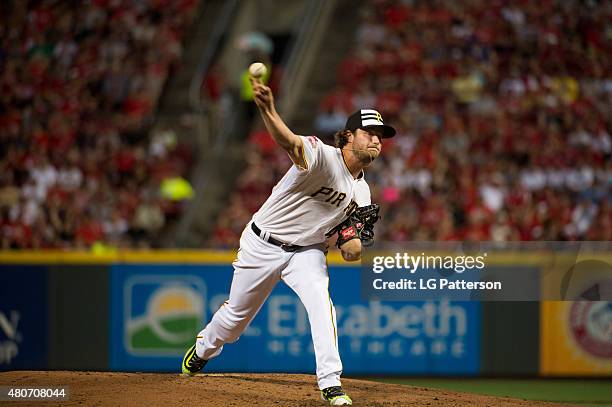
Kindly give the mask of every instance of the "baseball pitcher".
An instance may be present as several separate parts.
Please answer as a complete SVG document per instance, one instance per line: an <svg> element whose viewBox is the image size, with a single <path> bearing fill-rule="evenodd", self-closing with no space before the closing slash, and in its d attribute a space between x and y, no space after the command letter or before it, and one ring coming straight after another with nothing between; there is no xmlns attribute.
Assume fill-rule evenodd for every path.
<svg viewBox="0 0 612 407"><path fill-rule="evenodd" d="M329 278L326 261L326 235L338 234L336 243L346 261L360 260L362 244L367 245L373 241L373 226L378 218L378 205L371 205L370 191L363 172L380 154L382 139L395 136L395 129L384 124L381 116L376 110L368 109L359 110L348 118L345 128L335 134L335 148L321 142L318 138L298 136L288 128L276 111L271 89L256 80L252 80L255 102L266 127L278 145L288 153L293 165L273 189L271 195L247 225L242 234L237 259L233 262L234 271L229 298L214 315L206 327L197 335L196 342L185 354L182 364L182 373L192 375L201 370L210 359L219 355L225 344L235 342L258 312L276 284L282 280L298 295L308 314L316 359L316 375L322 398L331 405L352 405L352 400L341 387L342 364L339 356L335 309L328 292Z"/></svg>

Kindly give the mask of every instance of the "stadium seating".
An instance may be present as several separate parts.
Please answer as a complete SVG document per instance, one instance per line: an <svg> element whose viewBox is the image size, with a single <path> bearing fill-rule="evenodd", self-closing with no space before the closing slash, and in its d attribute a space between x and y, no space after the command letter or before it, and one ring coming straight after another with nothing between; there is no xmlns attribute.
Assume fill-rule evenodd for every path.
<svg viewBox="0 0 612 407"><path fill-rule="evenodd" d="M160 196L159 186L162 179L183 176L190 166L190 152L178 142L172 129L162 129L149 137L149 130L163 85L181 55L181 37L194 15L197 0L155 0L118 2L107 0L96 0L87 2L23 1L10 2L0 7L0 123L0 245L1 249L50 248L87 248L97 245L125 248L154 246L168 217L177 217L182 205Z"/></svg>
<svg viewBox="0 0 612 407"><path fill-rule="evenodd" d="M315 124L322 139L354 110L375 105L398 130L398 136L383 143L383 155L366 174L375 200L383 205L383 219L377 229L377 238L391 241L414 240L612 240L611 186L612 182L612 147L610 113L612 109L612 49L607 26L610 10L595 3L542 1L496 2L477 0L466 2L381 1L365 2L354 42L338 69L336 86L322 100ZM243 226L290 164L282 152L270 147L270 138L259 131L252 135L247 169L229 206L220 218L210 244L216 247L236 246Z"/></svg>

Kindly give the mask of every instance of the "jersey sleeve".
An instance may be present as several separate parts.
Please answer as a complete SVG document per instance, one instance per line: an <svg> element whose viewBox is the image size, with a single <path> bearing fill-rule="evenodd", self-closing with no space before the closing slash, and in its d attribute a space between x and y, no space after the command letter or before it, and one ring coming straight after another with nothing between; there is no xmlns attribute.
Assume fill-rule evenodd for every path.
<svg viewBox="0 0 612 407"><path fill-rule="evenodd" d="M371 196L370 189L366 181L363 179L356 183L355 190L355 201L359 207L367 206L371 204Z"/></svg>
<svg viewBox="0 0 612 407"><path fill-rule="evenodd" d="M321 164L324 146L323 142L315 136L299 136L302 138L303 146L303 153L304 159L306 163L306 169L296 165L297 168L303 171L311 172Z"/></svg>

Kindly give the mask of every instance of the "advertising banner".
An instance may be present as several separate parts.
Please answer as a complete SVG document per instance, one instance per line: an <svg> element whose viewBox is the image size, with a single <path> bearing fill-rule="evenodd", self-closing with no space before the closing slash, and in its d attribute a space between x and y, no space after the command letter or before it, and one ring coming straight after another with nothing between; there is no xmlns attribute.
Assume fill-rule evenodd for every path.
<svg viewBox="0 0 612 407"><path fill-rule="evenodd" d="M456 302L447 300L400 302L362 301L359 294L359 267L331 267L330 272L330 293L336 308L340 351L346 374L478 374L480 367L480 304L476 302ZM195 337L228 296L233 268L227 265L114 265L111 276L111 370L179 371L181 359L186 349L194 343ZM280 281L253 322L236 343L227 345L220 356L209 363L206 369L216 372L246 371L283 372L315 372L315 362L307 314L296 295Z"/></svg>
<svg viewBox="0 0 612 407"><path fill-rule="evenodd" d="M0 270L0 370L31 369L41 369L47 367L47 272L46 267L15 265L1 265Z"/></svg>
<svg viewBox="0 0 612 407"><path fill-rule="evenodd" d="M542 375L558 376L601 375L612 375L612 302L606 301L592 301L558 302L541 302L541 338L540 347Z"/></svg>

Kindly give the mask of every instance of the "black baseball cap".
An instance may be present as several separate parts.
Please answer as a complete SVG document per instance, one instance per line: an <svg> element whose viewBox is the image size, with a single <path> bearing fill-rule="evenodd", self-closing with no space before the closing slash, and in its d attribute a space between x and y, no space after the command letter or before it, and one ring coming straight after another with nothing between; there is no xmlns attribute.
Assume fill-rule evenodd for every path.
<svg viewBox="0 0 612 407"><path fill-rule="evenodd" d="M372 109L362 109L355 112L349 116L345 126L346 130L354 131L360 128L368 128L375 127L382 130L382 138L390 138L395 136L396 131L393 127L384 124L381 114L377 111Z"/></svg>

